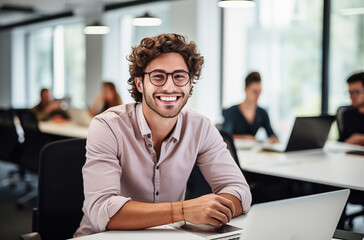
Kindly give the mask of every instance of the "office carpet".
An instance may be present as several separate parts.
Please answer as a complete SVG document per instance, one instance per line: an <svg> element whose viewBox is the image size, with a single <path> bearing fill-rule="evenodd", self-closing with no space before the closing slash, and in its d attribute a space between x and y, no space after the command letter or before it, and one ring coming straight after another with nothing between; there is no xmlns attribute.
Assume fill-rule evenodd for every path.
<svg viewBox="0 0 364 240"><path fill-rule="evenodd" d="M17 209L16 204L17 199L22 196L27 192L25 185L21 183L12 188L6 187L0 188L0 240L15 240L19 239L19 235L31 232L32 214L32 208L36 206L36 201L34 200L25 205L23 209ZM0 180L6 178L9 171L16 169L16 167L12 164L0 161ZM354 219L354 227L353 231L356 232L364 233L364 217ZM351 206L348 211L357 211L361 206Z"/></svg>

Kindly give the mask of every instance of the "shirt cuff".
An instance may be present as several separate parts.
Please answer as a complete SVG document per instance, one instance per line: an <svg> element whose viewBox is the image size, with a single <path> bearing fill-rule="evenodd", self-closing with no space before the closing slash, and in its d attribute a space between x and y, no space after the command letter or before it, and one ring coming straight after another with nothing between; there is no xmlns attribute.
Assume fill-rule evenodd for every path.
<svg viewBox="0 0 364 240"><path fill-rule="evenodd" d="M131 200L131 198L130 197L116 196L112 196L114 197L110 197L105 204L106 205L106 209L104 209L106 214L102 217L99 215L96 220L95 218L94 220L98 223L98 227L100 231L105 231L106 229L106 227L112 216L113 217L124 205L124 204Z"/></svg>
<svg viewBox="0 0 364 240"><path fill-rule="evenodd" d="M218 194L225 193L230 194L234 196L240 200L242 205L243 211L243 213L247 213L250 209L251 208L252 196L250 191L248 190L250 189L243 189L232 186L228 186L230 187L227 187L218 192Z"/></svg>

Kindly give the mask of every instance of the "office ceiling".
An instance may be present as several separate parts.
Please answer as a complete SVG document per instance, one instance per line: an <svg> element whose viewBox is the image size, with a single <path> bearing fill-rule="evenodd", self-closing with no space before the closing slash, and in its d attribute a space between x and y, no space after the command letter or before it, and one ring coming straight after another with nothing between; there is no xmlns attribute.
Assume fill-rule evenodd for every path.
<svg viewBox="0 0 364 240"><path fill-rule="evenodd" d="M12 27L23 24L27 22L35 22L44 19L50 19L65 16L63 17L75 15L75 11L84 11L81 9L88 9L91 7L98 5L102 5L106 10L107 8L111 9L131 5L153 2L153 0L83 0L0 0L0 29Z"/></svg>

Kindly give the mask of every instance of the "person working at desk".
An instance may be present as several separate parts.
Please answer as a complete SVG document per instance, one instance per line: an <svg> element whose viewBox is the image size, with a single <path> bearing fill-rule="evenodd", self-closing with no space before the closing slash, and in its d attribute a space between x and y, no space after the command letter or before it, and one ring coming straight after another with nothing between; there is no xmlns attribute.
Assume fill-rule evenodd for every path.
<svg viewBox="0 0 364 240"><path fill-rule="evenodd" d="M269 142L274 143L279 142L271 127L269 118L267 112L262 108L258 106L258 100L262 90L261 81L261 75L257 72L252 72L245 78L245 94L246 96L243 102L242 101L239 105L235 105L223 111L224 121L222 128L227 132L233 135L235 139L242 139L255 140L255 136L257 132L260 127L264 127L269 138Z"/></svg>
<svg viewBox="0 0 364 240"><path fill-rule="evenodd" d="M40 92L40 99L41 99L39 103L31 109L36 115L38 120L41 121L53 120L56 121L63 121L68 119L69 117L66 113L63 108L62 102L60 101L54 101L51 93L49 89L45 88L42 88Z"/></svg>
<svg viewBox="0 0 364 240"><path fill-rule="evenodd" d="M355 144L364 146L364 72L360 72L352 75L347 80L351 102L352 102L352 108L345 110L342 117L343 123L343 131L341 135L339 140L351 144Z"/></svg>
<svg viewBox="0 0 364 240"><path fill-rule="evenodd" d="M83 169L85 199L83 208L84 216L76 233L76 237L106 230L127 229L141 229L185 220L195 224L208 224L219 226L228 222L231 218L249 210L251 202L251 195L249 187L241 171L232 158L220 134L207 118L189 109L183 109L192 93L193 85L199 78L204 59L198 52L194 42L187 42L184 36L176 34L162 34L157 36L143 39L139 46L133 47L132 53L128 56L130 77L128 82L131 86L130 92L136 103L122 105L111 108L95 117L90 125L87 141L87 159ZM200 169L211 186L214 193L194 199L183 201L186 184L195 162L199 165Z"/></svg>
<svg viewBox="0 0 364 240"><path fill-rule="evenodd" d="M108 109L108 108L122 104L122 100L118 92L117 91L116 86L111 82L104 82L103 84L102 91L96 98L90 110L90 115L93 117L100 113L101 113Z"/></svg>

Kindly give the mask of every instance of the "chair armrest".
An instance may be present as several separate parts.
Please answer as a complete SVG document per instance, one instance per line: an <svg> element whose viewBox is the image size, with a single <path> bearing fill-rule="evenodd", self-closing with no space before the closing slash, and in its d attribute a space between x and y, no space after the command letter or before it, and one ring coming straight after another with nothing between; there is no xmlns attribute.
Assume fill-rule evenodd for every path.
<svg viewBox="0 0 364 240"><path fill-rule="evenodd" d="M19 236L19 240L41 240L41 239L40 235L36 232L34 232L25 234Z"/></svg>

